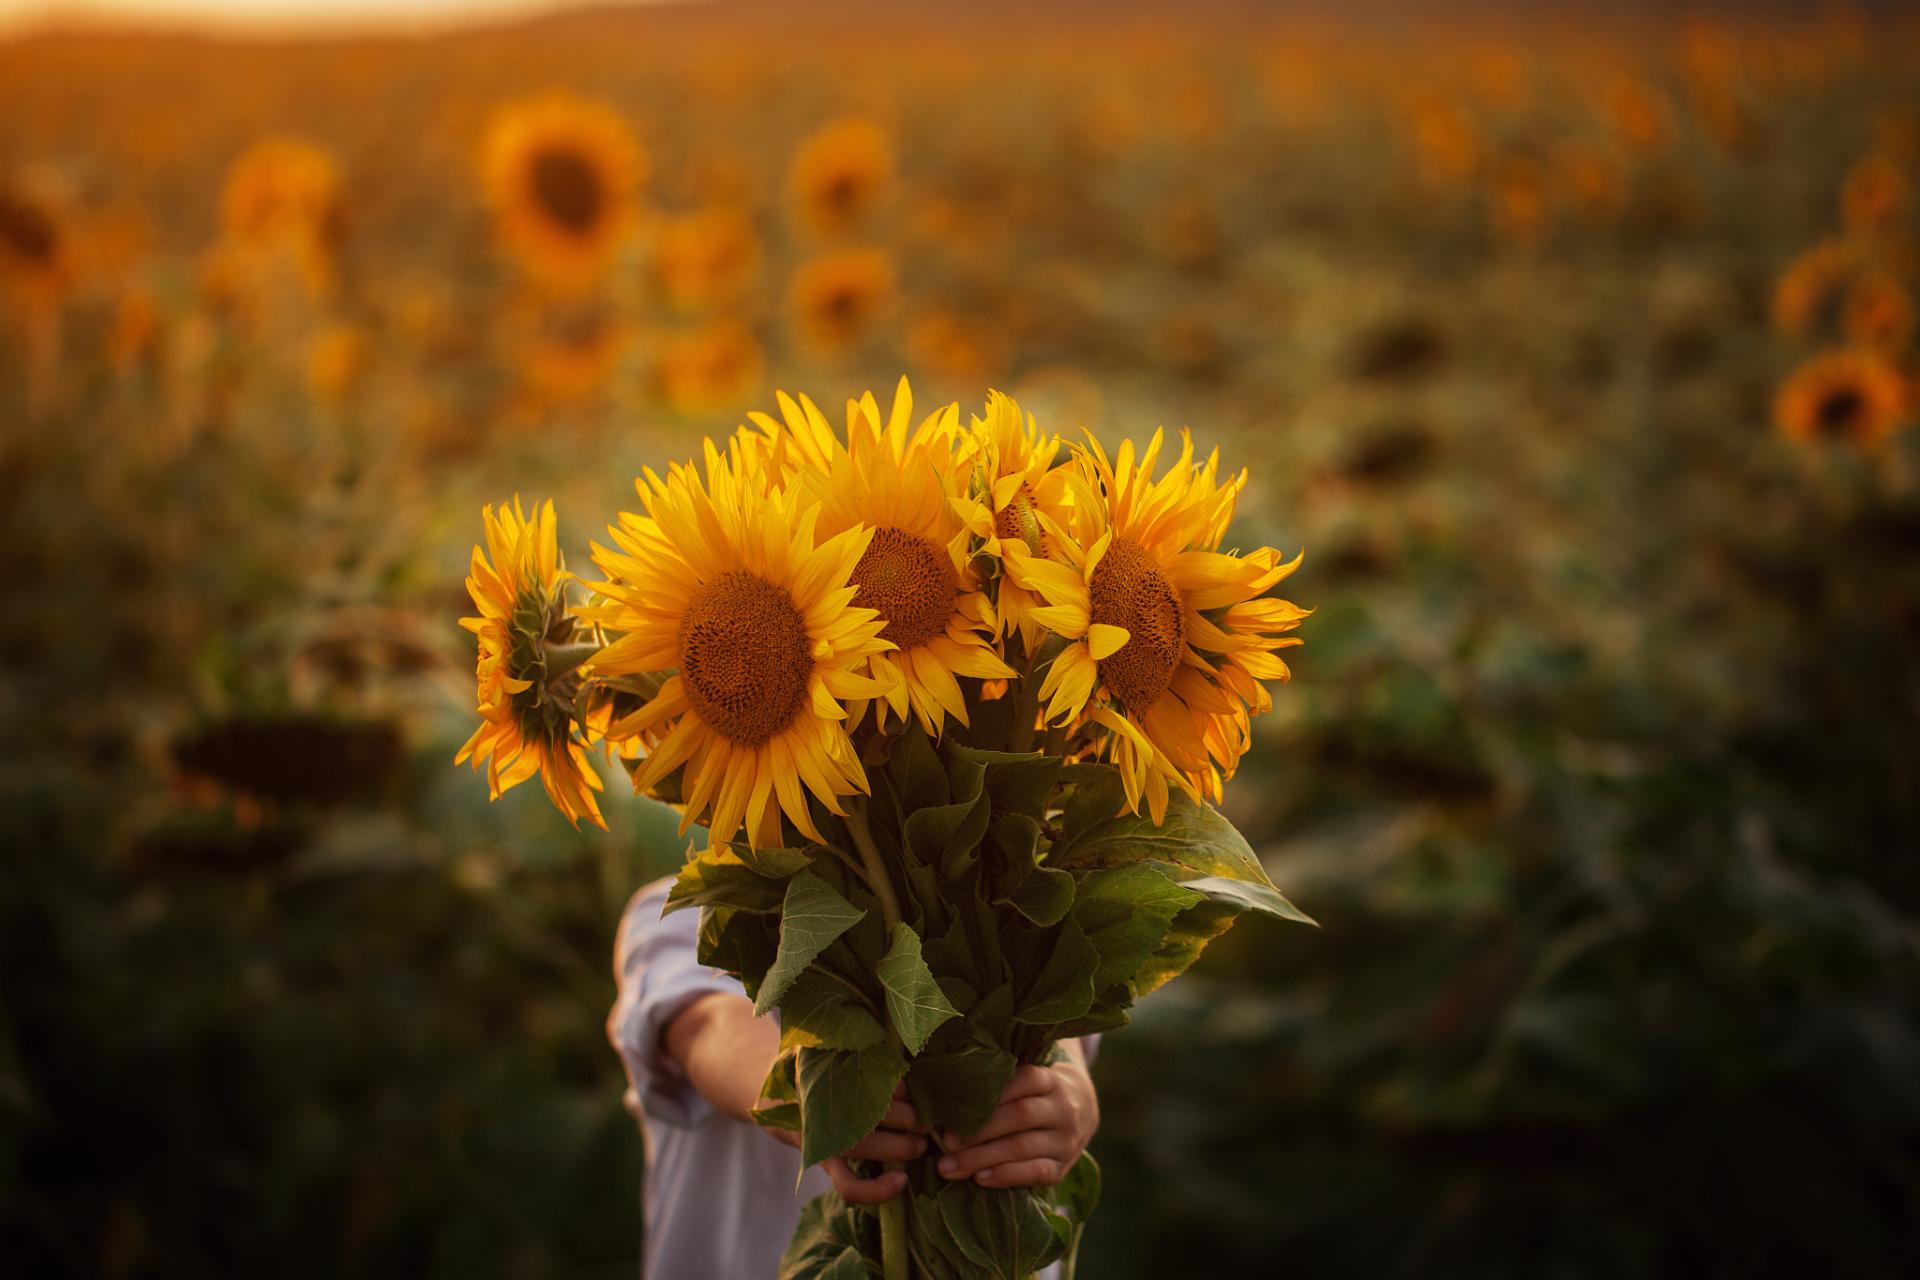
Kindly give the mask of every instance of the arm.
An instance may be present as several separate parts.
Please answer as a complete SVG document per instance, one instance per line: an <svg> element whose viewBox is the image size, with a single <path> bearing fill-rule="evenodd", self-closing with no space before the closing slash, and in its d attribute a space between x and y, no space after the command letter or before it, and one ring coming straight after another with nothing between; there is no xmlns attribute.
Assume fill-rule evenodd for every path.
<svg viewBox="0 0 1920 1280"><path fill-rule="evenodd" d="M693 1001L670 1021L663 1035L665 1051L682 1068L695 1089L719 1112L752 1124L751 1110L760 1103L762 1086L779 1052L780 1028L772 1017L755 1017L751 1002L742 996L712 992ZM875 1205L905 1188L906 1175L891 1170L872 1180L856 1179L845 1161L848 1155L884 1162L917 1158L928 1144L901 1087L877 1129L845 1153L822 1162L836 1190L850 1203ZM768 1134L789 1145L799 1146L799 1135L783 1129L767 1129Z"/></svg>

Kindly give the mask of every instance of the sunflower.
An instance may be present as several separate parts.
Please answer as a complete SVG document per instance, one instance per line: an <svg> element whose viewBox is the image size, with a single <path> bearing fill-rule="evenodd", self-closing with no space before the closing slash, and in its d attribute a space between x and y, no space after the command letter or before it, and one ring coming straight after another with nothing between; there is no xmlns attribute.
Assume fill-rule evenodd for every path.
<svg viewBox="0 0 1920 1280"><path fill-rule="evenodd" d="M1845 241L1829 240L1807 251L1792 263L1777 282L1772 301L1772 318L1777 329L1791 336L1803 336L1816 326L1841 289L1862 267L1862 254L1855 244Z"/></svg>
<svg viewBox="0 0 1920 1280"><path fill-rule="evenodd" d="M882 723L888 708L904 722L910 709L930 736L939 737L949 712L964 725L969 721L957 676L1004 680L1017 674L999 659L985 634L995 629L995 614L969 556L971 534L958 509L965 503L966 476L954 463L952 449L958 423L957 405L934 413L910 434L912 395L903 377L884 425L872 393L848 405L847 439L843 447L811 400L779 396L784 424L764 414L751 415L769 436L792 442L787 454L796 464L790 486L820 503L819 529L826 538L861 527L871 529L871 541L851 573L856 605L877 611L892 650L873 655L869 669L883 691ZM852 716L857 726L864 706Z"/></svg>
<svg viewBox="0 0 1920 1280"><path fill-rule="evenodd" d="M738 299L759 267L760 246L751 221L740 211L729 208L715 208L663 222L655 241L654 269L660 292L667 302L679 310L697 312L727 305Z"/></svg>
<svg viewBox="0 0 1920 1280"><path fill-rule="evenodd" d="M567 607L565 585L570 579L557 549L553 508L549 500L529 522L515 499L513 510L486 508L483 515L492 565L476 546L466 587L482 616L460 620L479 637L478 681L482 724L460 750L455 763L472 758L476 771L486 764L492 799L539 771L550 799L575 825L582 816L606 827L592 792L603 787L572 730L573 704L579 683L578 666L598 646L574 643L576 624Z"/></svg>
<svg viewBox="0 0 1920 1280"><path fill-rule="evenodd" d="M1884 272L1875 271L1859 276L1848 290L1842 309L1843 333L1852 344L1891 355L1903 351L1912 337L1915 319L1912 299L1900 283Z"/></svg>
<svg viewBox="0 0 1920 1280"><path fill-rule="evenodd" d="M43 303L57 302L72 281L72 258L69 237L49 202L34 197L27 191L0 182L0 277L29 299Z"/></svg>
<svg viewBox="0 0 1920 1280"><path fill-rule="evenodd" d="M605 305L587 299L544 308L530 302L507 316L508 341L516 351L526 388L543 404L576 404L590 401L604 389L619 370L634 345L635 327Z"/></svg>
<svg viewBox="0 0 1920 1280"><path fill-rule="evenodd" d="M1904 212L1908 205L1909 191L1907 180L1896 163L1884 156L1870 155L1852 166L1843 185L1841 203L1843 221L1850 230L1861 233L1871 233L1884 230Z"/></svg>
<svg viewBox="0 0 1920 1280"><path fill-rule="evenodd" d="M799 219L810 232L823 237L841 236L859 227L885 199L894 177L894 154L885 133L871 119L847 118L827 126L804 143L795 158L790 177L791 196Z"/></svg>
<svg viewBox="0 0 1920 1280"><path fill-rule="evenodd" d="M638 221L637 195L645 170L644 156L628 125L612 108L564 93L512 103L499 112L484 142L480 169L504 244L533 278L564 292L581 291L598 279L621 252Z"/></svg>
<svg viewBox="0 0 1920 1280"><path fill-rule="evenodd" d="M331 287L335 256L346 231L341 175L333 158L318 146L300 139L282 137L258 142L238 159L229 172L221 197L221 220L226 249L248 260L285 256L302 272L309 291L318 294Z"/></svg>
<svg viewBox="0 0 1920 1280"><path fill-rule="evenodd" d="M888 256L877 249L849 251L816 259L797 272L790 292L790 307L803 341L819 356L830 358L842 355L864 338L875 320L890 303L895 281L894 268Z"/></svg>
<svg viewBox="0 0 1920 1280"><path fill-rule="evenodd" d="M868 790L865 773L846 733L843 699L871 699L883 688L860 673L871 655L888 646L879 636L884 624L872 610L856 606L848 577L867 550L873 533L858 525L816 542L816 512L801 504L798 488L770 489L755 482L741 441L723 458L708 441L704 486L691 465L671 468L665 481L650 471L637 485L648 515L622 514L610 531L618 550L595 546L593 556L610 580L595 587L611 603L582 610L581 615L624 634L592 659L597 677L672 671L649 702L605 728L610 742L638 738L647 755L633 773L636 790L652 789L682 767L683 831L706 814L712 843L725 843L743 827L754 848L781 844L781 815L815 842L821 838L808 812L807 790L835 814L845 814L837 798Z"/></svg>
<svg viewBox="0 0 1920 1280"><path fill-rule="evenodd" d="M959 504L972 533L982 540L979 552L1003 560L1008 543L1018 543L1027 555L1044 559L1052 557L1070 520L1067 468L1053 466L1060 445L1057 436L1041 434L1012 398L996 391L990 392L985 419L973 418L963 449L972 474L972 497ZM1001 635L1011 635L1017 630L1029 657L1038 649L1044 630L1032 613L1046 603L1003 572L995 603Z"/></svg>
<svg viewBox="0 0 1920 1280"><path fill-rule="evenodd" d="M1774 405L1776 422L1783 433L1801 444L1838 439L1867 449L1879 445L1904 422L1908 409L1906 384L1900 373L1881 356L1857 349L1825 352L1804 362L1781 388Z"/></svg>
<svg viewBox="0 0 1920 1280"><path fill-rule="evenodd" d="M739 321L722 320L688 333L673 336L663 343L655 375L663 398L677 410L691 414L737 404L749 395L762 377L764 365L760 347L751 330Z"/></svg>
<svg viewBox="0 0 1920 1280"><path fill-rule="evenodd" d="M1287 635L1307 612L1282 599L1260 597L1299 565L1267 547L1242 557L1217 551L1247 473L1217 484L1217 455L1195 465L1189 436L1173 469L1156 483L1152 475L1164 437L1157 432L1136 466L1132 441L1125 442L1111 465L1096 442L1078 454L1070 479L1075 533L1061 538L1060 560L1042 560L1004 539L1010 577L1050 601L1034 615L1047 627L1071 642L1052 663L1040 691L1047 723L1094 724L1108 731L1107 752L1122 774L1128 805L1137 813L1143 795L1156 825L1164 820L1169 784L1216 800L1249 743L1249 719L1272 706L1260 680L1290 678L1288 668L1272 650L1300 643Z"/></svg>

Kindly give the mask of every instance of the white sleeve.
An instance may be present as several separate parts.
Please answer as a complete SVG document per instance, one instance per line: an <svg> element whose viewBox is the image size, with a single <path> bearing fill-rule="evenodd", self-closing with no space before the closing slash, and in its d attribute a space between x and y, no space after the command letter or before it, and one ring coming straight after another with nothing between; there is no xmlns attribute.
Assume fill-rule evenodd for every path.
<svg viewBox="0 0 1920 1280"><path fill-rule="evenodd" d="M699 912L689 908L663 918L661 913L673 881L671 876L644 887L634 895L624 913L616 942L614 967L619 993L608 1022L608 1037L623 1059L631 1083L627 1106L643 1109L648 1119L683 1127L698 1125L712 1110L694 1088L681 1068L665 1051L664 1032L673 1019L696 998L712 993L746 995L741 983L730 975L697 962Z"/></svg>

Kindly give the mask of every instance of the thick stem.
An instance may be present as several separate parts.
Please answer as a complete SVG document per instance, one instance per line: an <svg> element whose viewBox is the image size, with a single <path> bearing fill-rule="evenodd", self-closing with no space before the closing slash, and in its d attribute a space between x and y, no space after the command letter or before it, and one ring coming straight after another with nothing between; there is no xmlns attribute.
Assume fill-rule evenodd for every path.
<svg viewBox="0 0 1920 1280"><path fill-rule="evenodd" d="M890 874L880 853L874 844L868 826L865 796L849 797L847 826L866 869L866 879L880 902L884 922L890 936L892 926L903 921Z"/></svg>
<svg viewBox="0 0 1920 1280"><path fill-rule="evenodd" d="M904 1193L895 1195L878 1206L882 1232L882 1260L884 1280L910 1280L905 1198ZM888 1170L901 1168L900 1162L888 1162Z"/></svg>

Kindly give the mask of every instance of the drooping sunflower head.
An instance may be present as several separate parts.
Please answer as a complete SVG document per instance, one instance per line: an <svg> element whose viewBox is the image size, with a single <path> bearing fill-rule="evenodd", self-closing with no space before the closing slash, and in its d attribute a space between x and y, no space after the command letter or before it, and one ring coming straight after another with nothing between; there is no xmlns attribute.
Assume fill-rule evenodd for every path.
<svg viewBox="0 0 1920 1280"><path fill-rule="evenodd" d="M660 292L671 306L683 311L704 312L737 301L760 267L760 243L751 221L740 209L717 207L663 222L655 242L654 269Z"/></svg>
<svg viewBox="0 0 1920 1280"><path fill-rule="evenodd" d="M481 161L482 175L503 243L531 276L552 288L570 292L592 285L617 258L638 222L638 192L646 170L643 152L623 118L609 106L563 94L512 103L499 112L485 140Z"/></svg>
<svg viewBox="0 0 1920 1280"><path fill-rule="evenodd" d="M1906 383L1899 371L1879 355L1859 350L1840 350L1820 354L1803 363L1782 387L1775 401L1775 419L1782 433L1802 444L1837 442L1864 448L1878 447L1903 424L1909 410Z"/></svg>
<svg viewBox="0 0 1920 1280"><path fill-rule="evenodd" d="M831 359L845 354L863 341L892 301L896 273L891 259L881 250L867 249L829 255L809 262L795 275L790 294L790 308L801 342L817 356Z"/></svg>
<svg viewBox="0 0 1920 1280"><path fill-rule="evenodd" d="M1132 441L1125 442L1111 464L1096 442L1079 452L1071 478L1073 534L1062 534L1060 558L1044 561L1013 551L1008 573L1048 603L1032 612L1041 624L1073 642L1055 659L1041 687L1047 723L1096 724L1107 732L1106 749L1122 774L1131 807L1145 798L1156 823L1163 819L1170 784L1215 799L1249 743L1249 719L1272 706L1260 681L1290 677L1274 650L1300 642L1287 635L1307 612L1264 593L1298 566L1267 547L1243 556L1217 550L1246 475L1219 482L1216 455L1196 463L1189 436L1168 475L1153 478L1163 439L1158 432L1136 463Z"/></svg>
<svg viewBox="0 0 1920 1280"><path fill-rule="evenodd" d="M481 725L461 749L456 764L472 758L476 771L485 765L493 798L539 771L553 803L575 824L581 816L605 827L592 791L602 788L573 730L580 664L599 646L579 641L564 588L570 577L558 552L552 503L547 502L528 521L516 500L512 509L487 507L483 514L489 551L474 548L467 587L482 616L461 620L480 639L477 672Z"/></svg>
<svg viewBox="0 0 1920 1280"><path fill-rule="evenodd" d="M816 512L797 503L798 493L773 490L757 482L751 451L732 446L724 457L708 442L705 484L691 465L671 468L665 480L649 472L639 485L647 515L624 513L610 531L616 547L593 550L609 581L596 586L610 603L580 613L623 635L592 659L596 676L670 673L650 701L606 727L609 740L636 743L647 754L633 775L636 789L656 789L677 774L685 827L706 817L713 842L726 842L742 829L755 848L780 844L782 816L811 840L821 839L808 810L808 792L833 813L843 813L838 798L866 789L865 773L846 735L843 699L871 699L881 688L862 674L869 656L886 646L873 611L855 606L848 575L867 547L869 531L857 527L816 542Z"/></svg>
<svg viewBox="0 0 1920 1280"><path fill-rule="evenodd" d="M687 333L675 335L662 344L655 376L662 396L674 408L685 413L700 413L739 404L758 386L764 367L761 349L751 330L736 320L719 320Z"/></svg>
<svg viewBox="0 0 1920 1280"><path fill-rule="evenodd" d="M892 147L884 131L873 120L850 117L829 125L807 140L796 155L790 177L791 196L800 222L815 235L834 238L856 230L884 203L891 188L895 165Z"/></svg>

